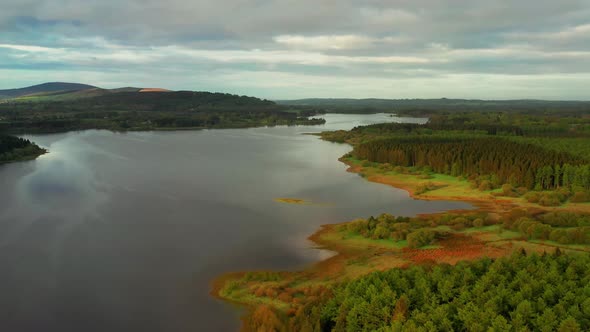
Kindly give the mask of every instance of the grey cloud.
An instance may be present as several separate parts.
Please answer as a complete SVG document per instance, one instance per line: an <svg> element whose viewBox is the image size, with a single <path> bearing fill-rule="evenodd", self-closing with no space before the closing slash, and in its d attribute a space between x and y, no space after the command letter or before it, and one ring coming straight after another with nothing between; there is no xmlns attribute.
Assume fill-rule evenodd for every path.
<svg viewBox="0 0 590 332"><path fill-rule="evenodd" d="M420 1L400 0L235 0L231 1L149 0L116 1L112 0L3 0L0 15L0 44L38 46L59 49L51 54L0 47L1 68L67 68L72 71L119 72L123 74L148 67L155 77L167 77L172 81L178 73L193 72L199 75L221 72L265 72L258 77L268 77L269 72L339 79L343 78L384 79L391 78L439 79L452 75L530 75L590 73L590 0L498 0L424 0Z"/></svg>
<svg viewBox="0 0 590 332"><path fill-rule="evenodd" d="M167 1L139 0L128 1L32 0L21 1L7 0L3 5L0 21L5 23L13 18L30 16L40 21L79 21L81 26L75 30L60 26L49 28L72 35L79 34L102 35L108 38L131 43L158 44L185 42L191 39L237 39L244 43L269 41L274 35L289 34L317 35L334 34L365 34L373 36L402 35L440 43L466 43L471 39L479 39L483 35L491 36L508 30L517 31L533 31L543 28L557 28L578 23L589 18L582 13L588 13L588 0L536 1L420 1L372 1L330 0L268 1L246 0L224 1L198 1L176 0Z"/></svg>

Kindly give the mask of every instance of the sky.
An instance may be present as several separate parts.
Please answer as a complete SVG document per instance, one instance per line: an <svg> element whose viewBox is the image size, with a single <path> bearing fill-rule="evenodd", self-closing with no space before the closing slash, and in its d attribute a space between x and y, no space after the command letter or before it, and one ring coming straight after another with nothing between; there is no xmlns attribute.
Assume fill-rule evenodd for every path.
<svg viewBox="0 0 590 332"><path fill-rule="evenodd" d="M590 0L364 0L224 0L214 1L192 0L0 0L0 89L26 86L51 81L79 82L110 88L126 86L167 88L177 90L217 91L275 99L292 99L314 97L354 98L400 98L547 99L590 100Z"/></svg>

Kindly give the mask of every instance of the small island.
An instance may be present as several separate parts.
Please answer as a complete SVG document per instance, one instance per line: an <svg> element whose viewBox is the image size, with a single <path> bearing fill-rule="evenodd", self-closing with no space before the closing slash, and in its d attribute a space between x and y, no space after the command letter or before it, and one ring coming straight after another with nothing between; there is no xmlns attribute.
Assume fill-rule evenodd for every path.
<svg viewBox="0 0 590 332"><path fill-rule="evenodd" d="M293 198L275 198L274 200L277 202L281 203L292 204L298 204L300 205L305 204L309 204L309 202L303 199Z"/></svg>

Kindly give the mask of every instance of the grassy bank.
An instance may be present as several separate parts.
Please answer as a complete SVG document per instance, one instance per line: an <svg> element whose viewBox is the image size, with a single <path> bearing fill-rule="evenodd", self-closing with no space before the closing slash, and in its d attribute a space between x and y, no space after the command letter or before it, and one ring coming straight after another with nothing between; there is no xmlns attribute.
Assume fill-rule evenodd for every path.
<svg viewBox="0 0 590 332"><path fill-rule="evenodd" d="M393 186L407 191L412 198L423 200L443 200L468 202L486 211L505 211L514 207L533 208L540 208L550 210L564 210L590 213L590 202L583 203L567 202L563 205L552 207L542 206L536 203L530 203L525 196L513 197L504 195L500 189L490 190L481 190L473 186L471 182L466 179L443 174L427 173L410 168L398 167L397 171L390 168L384 168L382 164L357 159L351 156L345 156L339 160L349 166L348 171L358 174L369 181Z"/></svg>

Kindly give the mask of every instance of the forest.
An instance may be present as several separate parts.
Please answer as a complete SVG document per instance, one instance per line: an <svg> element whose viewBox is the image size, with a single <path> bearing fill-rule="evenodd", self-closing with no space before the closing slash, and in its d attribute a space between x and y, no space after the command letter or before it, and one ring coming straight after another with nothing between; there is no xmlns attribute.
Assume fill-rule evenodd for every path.
<svg viewBox="0 0 590 332"><path fill-rule="evenodd" d="M228 282L221 291L224 298L256 304L245 320L246 330L259 331L584 331L590 329L590 256L588 252L590 241L590 214L565 210L547 210L515 207L500 213L481 210L449 212L411 217L383 214L328 227L323 235L313 239L326 248L337 248L342 255L330 258L324 267L315 267L303 272L248 272Z"/></svg>
<svg viewBox="0 0 590 332"><path fill-rule="evenodd" d="M563 331L587 331L590 327L590 257L587 246L590 242L590 215L568 211L544 211L515 208L501 215L482 211L449 213L412 217L395 216L383 214L338 225L333 229L343 236L339 246L349 243L353 251L347 254L346 268L331 278L312 275L267 272L249 273L226 288L223 292L239 294L239 289L246 289L245 298L262 299L245 321L247 330L260 331ZM378 269L380 261L399 261L397 268ZM357 235L369 240L361 248ZM358 275L361 265L366 274Z"/></svg>
<svg viewBox="0 0 590 332"><path fill-rule="evenodd" d="M432 173L443 174L471 181L475 187L488 191L501 188L505 196L524 196L529 202L549 206L560 205L567 201L578 202L590 202L590 119L582 114L572 115L550 112L540 115L504 112L437 112L424 124L388 123L357 127L349 131L322 132L322 138L336 142L346 142L355 146L350 157L384 165L407 168L407 172L420 171L427 176Z"/></svg>
<svg viewBox="0 0 590 332"><path fill-rule="evenodd" d="M21 138L13 136L5 135L0 134L0 164L13 161L25 160L34 158L46 152L46 151L35 144L26 139Z"/></svg>
<svg viewBox="0 0 590 332"><path fill-rule="evenodd" d="M96 129L105 129L122 131L135 130L188 129L211 128L236 128L283 125L313 125L326 123L322 118L308 118L318 113L311 111L296 110L275 104L274 102L253 97L241 96L219 93L181 91L175 92L123 92L69 100L10 100L0 103L0 131L14 133L37 132L63 132L73 130Z"/></svg>
<svg viewBox="0 0 590 332"><path fill-rule="evenodd" d="M558 253L538 255L518 252L506 257L493 260L486 258L471 262L462 262L454 266L446 264L430 266L413 266L406 269L394 269L370 274L353 281L343 283L333 289L332 294L309 304L298 312L291 320L292 328L311 331L483 331L586 331L590 328L590 255L571 256Z"/></svg>
<svg viewBox="0 0 590 332"><path fill-rule="evenodd" d="M493 175L494 179L492 183L496 187L502 184L508 183L515 187L543 190L563 187L573 190L590 190L590 164L587 160L567 153L544 149L536 145L520 143L497 137L492 138L488 137L467 136L459 137L422 136L413 138L402 137L377 140L361 144L356 147L353 154L360 159L408 167L413 166L422 167L429 166L434 172L459 176L470 177L484 175Z"/></svg>
<svg viewBox="0 0 590 332"><path fill-rule="evenodd" d="M588 114L572 109L563 111L520 109L516 111L496 111L492 108L476 112L429 110L429 119L425 124L389 123L361 126L348 131L323 132L321 139L351 144L354 149L339 160L349 165L349 170L371 181L404 189L417 199L426 199L471 201L478 207L474 210L458 211L409 217L383 214L323 227L310 238L320 246L339 254L302 271L292 272L251 272L228 277L219 293L222 298L250 305L251 310L244 320L244 329L254 331L584 331L590 330L590 125Z"/></svg>

